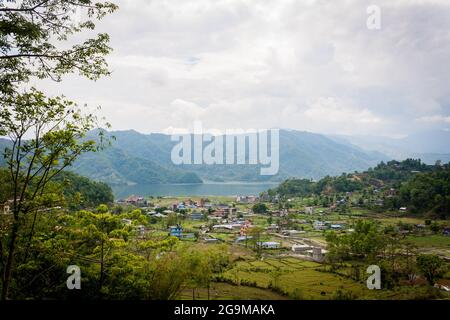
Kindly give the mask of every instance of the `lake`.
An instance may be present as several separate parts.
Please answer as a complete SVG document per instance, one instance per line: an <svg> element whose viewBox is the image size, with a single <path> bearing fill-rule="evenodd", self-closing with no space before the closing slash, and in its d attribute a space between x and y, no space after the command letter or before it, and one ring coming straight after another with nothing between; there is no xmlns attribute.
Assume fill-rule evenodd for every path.
<svg viewBox="0 0 450 320"><path fill-rule="evenodd" d="M279 184L277 183L205 183L201 184L142 184L118 186L112 186L113 191L116 199L124 199L131 195L144 196L225 196L248 195L258 195L262 192L275 187Z"/></svg>

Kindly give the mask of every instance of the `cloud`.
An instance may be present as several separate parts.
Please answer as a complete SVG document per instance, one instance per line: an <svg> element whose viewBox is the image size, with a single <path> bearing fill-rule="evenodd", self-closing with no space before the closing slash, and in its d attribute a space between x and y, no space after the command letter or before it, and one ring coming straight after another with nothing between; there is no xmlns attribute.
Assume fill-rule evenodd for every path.
<svg viewBox="0 0 450 320"><path fill-rule="evenodd" d="M450 124L450 116L436 115L433 115L429 116L421 117L415 120L418 122L429 123L445 123Z"/></svg>
<svg viewBox="0 0 450 320"><path fill-rule="evenodd" d="M391 0L307 0L281 0L277 1L255 0L120 0L120 10L100 23L98 31L107 31L111 36L114 53L108 58L113 75L94 83L71 76L60 85L47 83L46 87L53 93L63 92L78 101L103 106L104 114L117 130L131 128L145 132L160 132L169 128L184 128L192 126L192 121L201 120L206 127L222 128L263 128L280 127L329 133L394 135L411 133L424 127L435 126L441 128L447 121L415 121L450 112L449 84L450 80L450 36L449 1ZM382 17L382 30L372 31L366 28L367 5L380 5Z"/></svg>

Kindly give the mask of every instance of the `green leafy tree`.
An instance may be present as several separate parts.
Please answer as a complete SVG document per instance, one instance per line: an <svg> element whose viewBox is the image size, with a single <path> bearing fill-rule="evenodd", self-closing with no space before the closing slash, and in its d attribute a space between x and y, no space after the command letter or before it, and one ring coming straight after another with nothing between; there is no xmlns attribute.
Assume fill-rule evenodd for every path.
<svg viewBox="0 0 450 320"><path fill-rule="evenodd" d="M435 255L422 254L417 257L417 265L422 274L425 276L430 285L433 285L436 279L442 276L446 271L446 267L444 262L439 256Z"/></svg>
<svg viewBox="0 0 450 320"><path fill-rule="evenodd" d="M60 0L30 0L18 1L12 0L7 2L1 1L0 7L0 136L9 136L12 145L5 152L5 157L10 176L10 193L8 197L12 198L13 221L7 237L0 240L0 269L2 286L1 299L7 299L13 270L18 236L22 230L22 221L30 212L37 211L42 204L46 188L55 176L73 163L80 154L96 150L94 142L84 139L86 132L98 125L95 116L83 113L73 102L61 97L47 97L40 91L27 85L32 78L61 80L62 75L77 71L91 80L109 74L104 56L110 52L108 44L109 38L107 34L100 34L95 38L76 43L68 48L64 44L71 35L95 28L94 21L103 17L117 8L114 4L103 1L81 0L68 1ZM84 17L80 21L76 21L75 16ZM79 10L80 15L74 15Z"/></svg>
<svg viewBox="0 0 450 320"><path fill-rule="evenodd" d="M77 71L82 75L92 79L96 79L109 73L104 56L112 50L108 45L109 37L106 33L99 34L94 38L88 39L70 46L65 45L70 36L85 31L95 29L95 21L116 10L117 6L110 2L90 0L26 0L22 1L10 0L0 2L0 93L2 97L15 95L17 89L20 85L29 81L31 77L44 78L50 78L57 81L61 80L62 75Z"/></svg>
<svg viewBox="0 0 450 320"><path fill-rule="evenodd" d="M266 213L268 210L268 206L267 208L266 204L262 203L258 203L254 205L253 205L252 209L254 213Z"/></svg>

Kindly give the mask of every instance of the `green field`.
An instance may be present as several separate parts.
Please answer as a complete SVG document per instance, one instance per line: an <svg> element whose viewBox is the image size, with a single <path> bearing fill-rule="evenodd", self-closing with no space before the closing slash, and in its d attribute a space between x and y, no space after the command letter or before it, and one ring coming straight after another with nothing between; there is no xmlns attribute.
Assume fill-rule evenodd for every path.
<svg viewBox="0 0 450 320"><path fill-rule="evenodd" d="M321 271L323 268L320 264L313 262L300 260L293 258L285 258L281 259L270 259L246 261L240 261L230 270L225 273L225 278L236 283L242 283L246 284L251 283L259 288L266 288L275 287L291 298L304 299L331 299L337 290L351 291L355 297L362 298L374 298L373 293L362 284L348 279L332 273Z"/></svg>
<svg viewBox="0 0 450 320"><path fill-rule="evenodd" d="M226 283L212 283L209 292L209 298L212 300L285 300L289 298L276 293L270 290L264 289L245 286L239 286ZM195 299L200 300L204 300L208 299L208 290L205 288L198 288L200 289L195 289L194 294ZM193 290L190 288L182 291L179 298L183 300L193 300Z"/></svg>
<svg viewBox="0 0 450 320"><path fill-rule="evenodd" d="M431 247L440 248L446 248L450 251L450 238L449 236L437 235L430 235L426 236L410 236L406 238L420 248L427 248Z"/></svg>

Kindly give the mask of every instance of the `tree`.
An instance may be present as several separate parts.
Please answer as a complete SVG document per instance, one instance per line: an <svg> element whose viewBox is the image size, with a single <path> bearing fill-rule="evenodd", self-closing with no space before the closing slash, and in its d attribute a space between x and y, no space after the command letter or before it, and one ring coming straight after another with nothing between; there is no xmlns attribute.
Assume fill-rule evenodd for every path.
<svg viewBox="0 0 450 320"><path fill-rule="evenodd" d="M258 203L254 205L253 205L252 209L254 213L266 213L268 211L268 207L263 203Z"/></svg>
<svg viewBox="0 0 450 320"><path fill-rule="evenodd" d="M103 57L112 50L108 45L109 37L106 33L98 34L96 38L88 39L81 43L77 43L68 48L63 49L61 44L67 40L72 35L87 30L95 29L95 21L114 11L118 8L115 4L106 1L84 0L26 0L20 1L11 0L0 2L0 12L1 16L0 29L0 93L2 97L13 95L20 84L25 83L32 77L47 78L59 81L62 75L76 71L90 79L96 79L101 76L109 73L106 62Z"/></svg>
<svg viewBox="0 0 450 320"><path fill-rule="evenodd" d="M94 39L88 39L80 44L75 44L69 49L57 48L72 34L95 28L94 19L100 19L117 8L114 4L102 1L84 0L25 0L19 2L12 0L0 3L0 136L9 136L11 143L4 155L6 160L10 178L10 192L8 196L12 198L13 223L7 237L0 242L0 266L2 287L1 300L7 299L11 279L18 235L21 231L23 217L35 212L42 206L46 188L53 179L83 153L96 150L95 142L84 139L86 132L98 125L96 117L92 114L85 114L72 102L62 96L49 98L35 88L29 88L27 84L31 78L49 78L60 82L62 75L76 71L90 79L96 79L101 76L109 74L104 56L110 52L108 45L109 38L107 34L100 34ZM74 14L78 9L85 20L79 22L75 21Z"/></svg>
<svg viewBox="0 0 450 320"><path fill-rule="evenodd" d="M260 227L254 227L250 228L246 236L250 238L250 242L257 253L257 255L260 255L262 250L261 238L263 233L264 229Z"/></svg>
<svg viewBox="0 0 450 320"><path fill-rule="evenodd" d="M422 254L417 257L416 262L417 260L417 265L419 269L426 278L430 285L434 284L435 279L441 276L446 272L446 268L445 264L441 258L436 255L432 255Z"/></svg>

